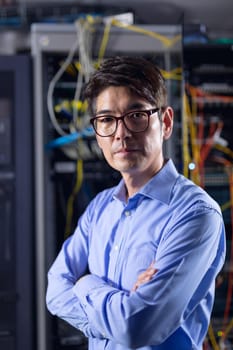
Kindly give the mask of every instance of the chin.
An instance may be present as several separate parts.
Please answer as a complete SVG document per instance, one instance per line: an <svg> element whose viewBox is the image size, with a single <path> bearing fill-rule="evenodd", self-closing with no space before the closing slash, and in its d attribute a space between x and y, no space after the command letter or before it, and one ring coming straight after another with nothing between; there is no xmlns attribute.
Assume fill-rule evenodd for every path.
<svg viewBox="0 0 233 350"><path fill-rule="evenodd" d="M118 164L120 163L116 164L116 163L112 165L113 168L118 171L122 173L130 173L136 171L134 170L139 170L139 168L138 164L133 163L129 164L130 163L126 164Z"/></svg>

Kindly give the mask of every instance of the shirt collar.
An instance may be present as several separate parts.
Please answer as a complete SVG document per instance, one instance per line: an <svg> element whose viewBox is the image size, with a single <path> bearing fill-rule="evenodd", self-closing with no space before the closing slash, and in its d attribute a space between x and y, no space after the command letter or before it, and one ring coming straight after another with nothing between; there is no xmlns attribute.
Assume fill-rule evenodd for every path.
<svg viewBox="0 0 233 350"><path fill-rule="evenodd" d="M166 163L161 170L144 185L134 196L142 195L152 199L156 199L167 204L169 204L171 196L172 190L179 175L172 160L170 158ZM113 193L113 197L122 201L125 201L126 196L125 195L125 186L123 178L115 189Z"/></svg>

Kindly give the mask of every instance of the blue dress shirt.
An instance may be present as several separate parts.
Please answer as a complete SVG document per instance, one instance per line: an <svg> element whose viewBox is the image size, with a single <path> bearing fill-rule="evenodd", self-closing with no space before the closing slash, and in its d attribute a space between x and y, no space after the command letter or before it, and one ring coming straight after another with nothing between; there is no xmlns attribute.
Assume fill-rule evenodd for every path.
<svg viewBox="0 0 233 350"><path fill-rule="evenodd" d="M65 320L83 332L89 339L89 350L125 350L129 349L154 350L201 350L203 341L207 331L214 300L215 279L223 265L225 257L225 233L223 219L218 205L208 194L176 171L173 161L169 160L163 168L137 193L126 202L124 183L123 179L116 187L103 191L94 198L80 219L73 235L65 241L59 254L48 273L47 305L50 312ZM158 271L149 282L141 285L134 293L131 290L139 274L146 270L152 262Z"/></svg>

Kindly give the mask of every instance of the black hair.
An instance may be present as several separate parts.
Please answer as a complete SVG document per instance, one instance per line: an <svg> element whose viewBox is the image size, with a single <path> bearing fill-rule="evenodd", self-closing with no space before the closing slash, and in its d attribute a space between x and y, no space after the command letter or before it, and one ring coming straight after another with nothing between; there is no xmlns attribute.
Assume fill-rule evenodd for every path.
<svg viewBox="0 0 233 350"><path fill-rule="evenodd" d="M99 94L106 88L112 86L125 86L133 93L134 93L157 107L164 107L167 103L167 92L164 79L158 67L150 61L141 57L117 56L105 59L104 59L98 69L94 72L85 88L84 96L88 103L89 109L92 115L94 114L95 101Z"/></svg>

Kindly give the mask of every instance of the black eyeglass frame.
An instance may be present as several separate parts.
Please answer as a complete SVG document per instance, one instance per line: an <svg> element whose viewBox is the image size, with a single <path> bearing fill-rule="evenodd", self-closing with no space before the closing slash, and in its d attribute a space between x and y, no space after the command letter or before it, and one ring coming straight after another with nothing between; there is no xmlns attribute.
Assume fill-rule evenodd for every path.
<svg viewBox="0 0 233 350"><path fill-rule="evenodd" d="M133 133L139 133L144 132L148 129L149 125L150 116L151 116L156 113L163 109L162 107L159 107L150 109L144 110L134 110L126 113L119 117L114 116L110 115L101 115L93 117L90 119L90 123L91 123L94 129L96 134L101 137L109 137L114 135L118 127L118 123L121 119L123 122L123 123L127 130ZM137 112L146 113L148 118L147 124L145 128L142 130L138 131L134 131L130 129L129 128L126 124L124 118L128 115ZM102 135L97 132L95 125L95 120L105 117L106 116L107 117L108 116L112 118L116 121L116 126L114 132L108 135Z"/></svg>

